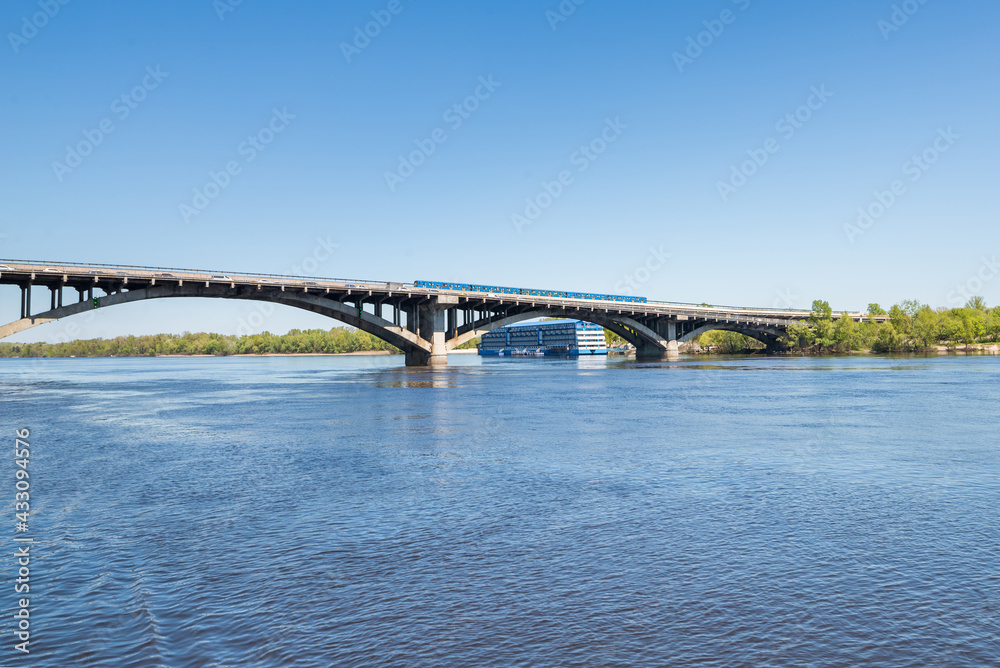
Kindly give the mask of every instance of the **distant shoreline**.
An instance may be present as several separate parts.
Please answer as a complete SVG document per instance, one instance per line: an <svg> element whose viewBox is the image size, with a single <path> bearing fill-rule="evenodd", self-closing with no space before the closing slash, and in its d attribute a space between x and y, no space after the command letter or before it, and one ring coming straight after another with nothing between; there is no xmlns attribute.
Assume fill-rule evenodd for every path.
<svg viewBox="0 0 1000 668"><path fill-rule="evenodd" d="M240 353L223 355L203 354L187 354L175 353L160 355L153 355L150 357L262 357L311 356L353 356L376 355L394 355L403 354L397 352L381 350L375 351L360 351L341 353L261 353L257 354L251 353Z"/></svg>
<svg viewBox="0 0 1000 668"><path fill-rule="evenodd" d="M402 355L402 352L379 350L359 351L340 353L238 353L223 355L205 354L201 353L187 354L176 353L155 355L81 355L59 356L2 356L0 359L66 359L109 358L175 358L198 357L212 358L219 357L294 357L301 356L305 357L326 356L371 356ZM478 349L462 349L449 351L449 354L478 354Z"/></svg>

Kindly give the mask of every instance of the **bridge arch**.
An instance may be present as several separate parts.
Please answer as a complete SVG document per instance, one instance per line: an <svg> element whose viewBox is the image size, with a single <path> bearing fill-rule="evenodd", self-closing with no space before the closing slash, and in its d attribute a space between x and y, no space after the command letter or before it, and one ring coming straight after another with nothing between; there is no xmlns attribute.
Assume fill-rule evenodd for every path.
<svg viewBox="0 0 1000 668"><path fill-rule="evenodd" d="M743 324L720 322L714 322L701 325L679 337L678 342L687 342L708 331L729 331L745 335L758 341L765 345L769 351L781 348L780 339L784 332L776 328L764 326L751 326Z"/></svg>
<svg viewBox="0 0 1000 668"><path fill-rule="evenodd" d="M246 291L238 293L222 287L163 285L113 293L95 299L99 308L153 299L193 297L208 298L237 299L277 303L317 313L357 328L381 339L407 353L430 353L430 345L416 334L383 318L343 303L321 297L315 293L284 291L273 288ZM81 302L54 309L0 326L0 339L34 327L92 310L94 306L89 302Z"/></svg>
<svg viewBox="0 0 1000 668"><path fill-rule="evenodd" d="M585 321L601 326L618 335L639 349L656 349L666 353L669 349L669 341L652 329L631 318L605 316L592 311L560 308L539 308L496 319L479 321L459 330L458 334L448 342L448 350L453 349L473 339L496 329L528 320L549 317L570 318Z"/></svg>

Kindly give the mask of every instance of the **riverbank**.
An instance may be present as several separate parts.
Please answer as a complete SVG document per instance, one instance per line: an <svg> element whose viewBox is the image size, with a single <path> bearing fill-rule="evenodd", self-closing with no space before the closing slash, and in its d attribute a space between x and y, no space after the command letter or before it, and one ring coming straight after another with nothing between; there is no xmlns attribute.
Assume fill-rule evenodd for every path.
<svg viewBox="0 0 1000 668"><path fill-rule="evenodd" d="M100 357L109 358L147 357L164 358L235 357L315 357L338 356L373 356L402 355L402 352L383 350L371 350L340 353L325 353L321 352L303 353L238 353L222 355L199 353L179 353L144 355L79 355L25 356L10 356L0 357L0 359L35 359L58 358L96 358ZM448 355L463 354L475 355L479 353L477 349L460 349L449 351Z"/></svg>
<svg viewBox="0 0 1000 668"><path fill-rule="evenodd" d="M154 355L148 357L166 358L177 357L287 357L310 356L353 356L376 355L394 355L403 354L395 351L377 350L372 351L358 351L342 353L261 353L257 354L251 353L240 353L224 355L198 354L184 354L178 353Z"/></svg>
<svg viewBox="0 0 1000 668"><path fill-rule="evenodd" d="M716 349L701 348L697 346L684 348L683 345L679 351L681 354L702 355L737 355L760 354L775 355L791 354L796 356L809 355L836 356L853 356L899 354L870 350L861 350L838 352L790 351L779 353L765 353L764 349L747 349L737 352L722 352ZM935 345L923 350L907 351L908 354L967 355L1000 355L1000 344L976 344L970 345L961 344L957 345Z"/></svg>

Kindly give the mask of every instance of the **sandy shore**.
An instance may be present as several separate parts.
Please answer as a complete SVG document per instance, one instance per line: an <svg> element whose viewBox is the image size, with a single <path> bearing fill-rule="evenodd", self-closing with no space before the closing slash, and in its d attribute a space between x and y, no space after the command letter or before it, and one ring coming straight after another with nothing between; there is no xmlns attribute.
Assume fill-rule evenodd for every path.
<svg viewBox="0 0 1000 668"><path fill-rule="evenodd" d="M225 355L225 357L262 357L273 356L277 357L296 356L351 356L374 355L385 355L402 354L389 351L356 351L358 352L338 353L274 353L252 354L235 354ZM220 355L198 354L169 354L165 355L156 355L156 357L220 357Z"/></svg>
<svg viewBox="0 0 1000 668"><path fill-rule="evenodd" d="M954 353L961 354L967 353L982 354L1000 354L1000 345L996 344L975 344L967 347L963 345L953 346L952 347L939 345L932 348L939 354L950 354Z"/></svg>

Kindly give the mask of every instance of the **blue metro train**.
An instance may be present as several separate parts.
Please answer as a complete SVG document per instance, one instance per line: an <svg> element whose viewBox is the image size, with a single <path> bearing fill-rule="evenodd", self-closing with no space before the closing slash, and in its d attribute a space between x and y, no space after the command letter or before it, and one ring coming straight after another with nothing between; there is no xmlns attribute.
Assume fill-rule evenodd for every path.
<svg viewBox="0 0 1000 668"><path fill-rule="evenodd" d="M547 297L640 303L646 303L648 298L630 296L557 291L553 290L543 290L482 285L465 284L425 281L415 281L413 286L430 289L503 294L537 296Z"/></svg>

